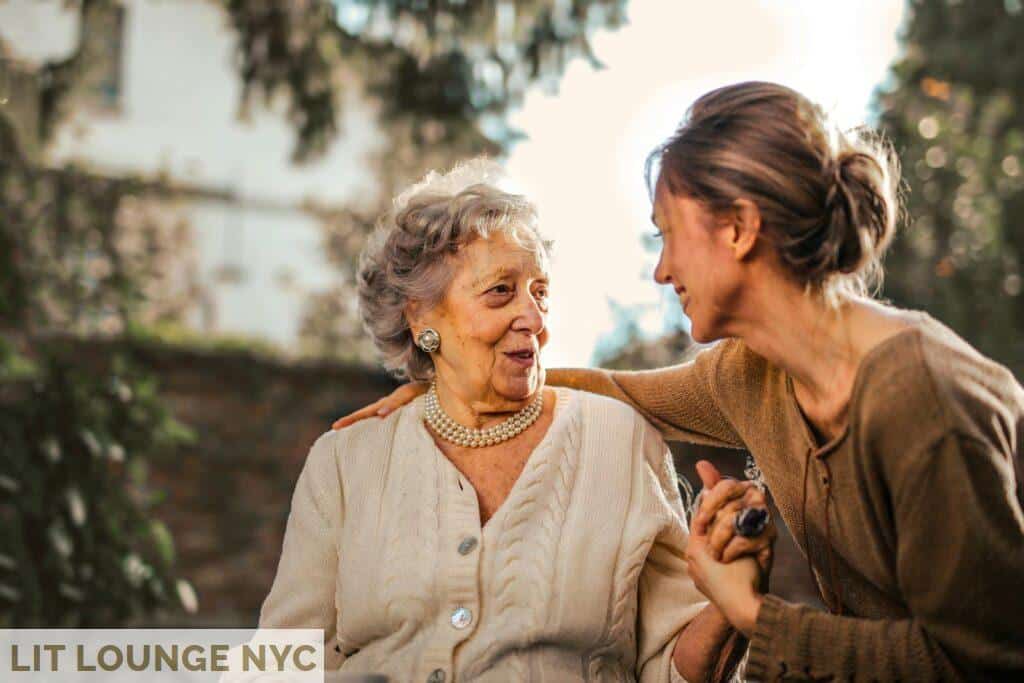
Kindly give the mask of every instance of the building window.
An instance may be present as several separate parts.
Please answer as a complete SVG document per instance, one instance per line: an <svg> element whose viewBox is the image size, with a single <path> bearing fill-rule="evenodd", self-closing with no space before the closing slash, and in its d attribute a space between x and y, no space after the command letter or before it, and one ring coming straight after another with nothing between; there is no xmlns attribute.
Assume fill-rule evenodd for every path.
<svg viewBox="0 0 1024 683"><path fill-rule="evenodd" d="M83 18L83 45L88 52L87 67L88 72L85 96L89 103L102 110L115 111L120 109L123 90L123 55L126 8L119 4L108 5L101 3L89 10L89 15Z"/></svg>

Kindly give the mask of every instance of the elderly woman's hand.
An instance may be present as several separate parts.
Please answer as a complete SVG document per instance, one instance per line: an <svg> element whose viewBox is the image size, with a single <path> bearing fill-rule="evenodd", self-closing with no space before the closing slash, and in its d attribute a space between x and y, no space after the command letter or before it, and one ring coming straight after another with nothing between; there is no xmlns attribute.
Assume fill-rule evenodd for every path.
<svg viewBox="0 0 1024 683"><path fill-rule="evenodd" d="M773 546L777 536L777 529L770 517L763 531L755 536L747 537L738 534L735 523L738 514L746 508L768 511L767 499L763 491L752 482L723 478L712 463L700 460L697 465L697 470L703 484L703 489L699 498L699 506L691 523L691 535L706 536L707 552L712 559L724 563L730 563L744 556L755 557L765 579L771 569L773 558Z"/></svg>
<svg viewBox="0 0 1024 683"><path fill-rule="evenodd" d="M341 429L364 419L372 417L383 417L413 400L427 391L429 385L425 382L411 382L398 387L389 395L369 405L339 419L332 424L332 429L336 430Z"/></svg>
<svg viewBox="0 0 1024 683"><path fill-rule="evenodd" d="M744 557L729 563L719 562L712 558L708 548L708 536L701 534L690 534L685 555L689 575L698 589L717 607L731 625L749 638L753 633L763 599L762 573L754 558Z"/></svg>

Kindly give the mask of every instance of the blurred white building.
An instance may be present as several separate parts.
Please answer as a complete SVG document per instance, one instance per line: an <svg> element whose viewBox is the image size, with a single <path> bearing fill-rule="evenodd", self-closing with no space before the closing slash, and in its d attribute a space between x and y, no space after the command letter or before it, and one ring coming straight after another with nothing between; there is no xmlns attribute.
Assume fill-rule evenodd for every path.
<svg viewBox="0 0 1024 683"><path fill-rule="evenodd" d="M333 272L323 256L320 223L300 206L307 199L328 206L366 206L375 199L375 179L368 158L385 143L370 103L360 96L357 82L345 94L339 136L323 159L299 167L291 162L295 134L282 113L254 107L247 120L239 118L241 81L234 64L235 36L225 11L211 0L124 0L105 24L100 77L42 150L33 150L47 166L76 162L103 176L129 174L165 179L194 189L182 208L193 229L197 277L208 296L189 322L205 333L241 333L266 338L286 348L294 343L306 293L326 289ZM65 8L63 0L0 0L0 46L6 65L0 72L0 111L19 123L23 133L34 130L36 109L25 81L44 63L70 56L79 41L79 11Z"/></svg>

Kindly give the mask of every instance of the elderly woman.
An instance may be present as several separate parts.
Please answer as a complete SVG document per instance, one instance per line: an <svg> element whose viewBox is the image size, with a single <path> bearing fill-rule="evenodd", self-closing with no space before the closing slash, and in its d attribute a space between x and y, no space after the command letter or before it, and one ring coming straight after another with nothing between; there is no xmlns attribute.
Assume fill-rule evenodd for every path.
<svg viewBox="0 0 1024 683"><path fill-rule="evenodd" d="M433 174L398 198L362 256L359 277L361 314L389 368L413 379L432 382L428 393L383 419L324 434L314 443L297 483L276 578L260 613L261 628L318 627L325 629L329 670L384 673L396 681L665 681L722 676L738 639L716 607L708 606L687 573L683 511L670 455L657 431L625 404L591 394L546 387L540 353L548 338L548 246L537 231L534 207L488 182L491 167L477 161L443 175ZM756 560L746 556L732 565L752 586L762 579ZM772 533L765 533L757 550L767 549ZM764 505L754 490L747 503Z"/></svg>

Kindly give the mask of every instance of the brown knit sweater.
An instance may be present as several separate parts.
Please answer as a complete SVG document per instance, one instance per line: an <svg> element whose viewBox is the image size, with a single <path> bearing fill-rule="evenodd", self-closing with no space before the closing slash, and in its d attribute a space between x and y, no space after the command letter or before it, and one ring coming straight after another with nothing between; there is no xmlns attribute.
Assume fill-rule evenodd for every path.
<svg viewBox="0 0 1024 683"><path fill-rule="evenodd" d="M848 428L828 444L818 444L796 401L789 376L735 339L718 343L684 365L644 372L552 371L548 380L615 397L634 405L669 438L747 448L754 457L787 525L808 557L830 614L766 596L750 646L747 674L753 680L796 678L823 680L1024 680L1024 523L1021 454L1024 449L1024 391L1007 369L981 356L945 326L921 313L915 325L878 345L862 360L850 400Z"/></svg>

